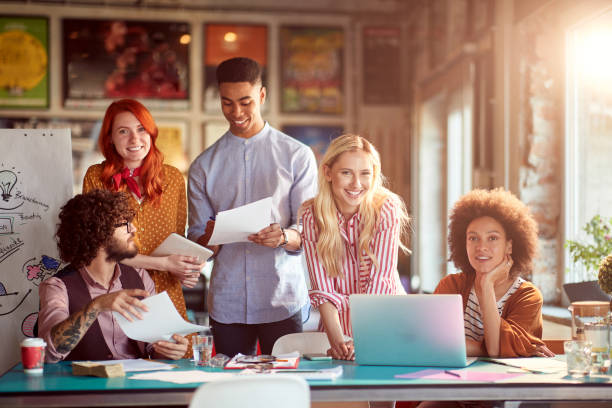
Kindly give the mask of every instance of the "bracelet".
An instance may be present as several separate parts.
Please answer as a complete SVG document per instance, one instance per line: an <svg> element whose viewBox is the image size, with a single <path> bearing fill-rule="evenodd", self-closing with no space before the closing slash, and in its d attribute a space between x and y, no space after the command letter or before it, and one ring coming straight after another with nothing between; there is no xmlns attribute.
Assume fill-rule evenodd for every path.
<svg viewBox="0 0 612 408"><path fill-rule="evenodd" d="M288 244L288 237L285 229L281 227L281 232L283 236L284 241L278 246L283 247Z"/></svg>

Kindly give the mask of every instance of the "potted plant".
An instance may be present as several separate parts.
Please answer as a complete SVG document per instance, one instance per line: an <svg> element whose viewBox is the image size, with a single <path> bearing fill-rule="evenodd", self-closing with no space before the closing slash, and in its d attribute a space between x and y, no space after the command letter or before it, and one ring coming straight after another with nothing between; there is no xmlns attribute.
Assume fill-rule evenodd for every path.
<svg viewBox="0 0 612 408"><path fill-rule="evenodd" d="M587 242L570 240L567 240L565 245L569 250L571 258L573 262L584 267L585 272L584 277L584 282L564 284L564 288L571 302L583 300L609 300L610 296L606 294L606 290L601 290L596 280L601 261L612 253L612 219L606 219L596 214L583 228L589 238Z"/></svg>
<svg viewBox="0 0 612 408"><path fill-rule="evenodd" d="M612 294L612 253L603 259L600 264L598 274L598 282L600 287L605 293ZM611 310L612 308L612 300L611 302Z"/></svg>

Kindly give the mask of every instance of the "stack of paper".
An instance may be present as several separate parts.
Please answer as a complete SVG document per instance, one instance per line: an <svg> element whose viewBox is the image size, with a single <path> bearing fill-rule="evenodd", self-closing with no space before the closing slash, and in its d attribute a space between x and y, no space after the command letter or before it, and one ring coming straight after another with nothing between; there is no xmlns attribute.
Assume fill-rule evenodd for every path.
<svg viewBox="0 0 612 408"><path fill-rule="evenodd" d="M298 367L300 356L298 352L293 352L288 354L280 355L275 357L271 356L246 356L240 353L236 355L225 365L224 369L239 369L256 368L265 364L268 369L294 369Z"/></svg>

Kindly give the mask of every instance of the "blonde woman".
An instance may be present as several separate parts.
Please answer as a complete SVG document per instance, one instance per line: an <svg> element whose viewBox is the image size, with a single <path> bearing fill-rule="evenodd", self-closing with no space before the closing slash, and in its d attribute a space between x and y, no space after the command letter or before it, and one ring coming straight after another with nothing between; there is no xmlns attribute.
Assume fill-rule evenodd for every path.
<svg viewBox="0 0 612 408"><path fill-rule="evenodd" d="M302 205L302 241L307 261L312 288L309 293L312 305L319 309L321 317L320 328L327 334L331 347L328 353L335 359L354 360L353 341L345 341L345 336L352 336L348 298L350 294L358 293L375 294L405 294L400 282L397 267L398 246L408 252L399 237L407 230L409 219L405 206L401 198L383 186L380 157L373 145L364 138L356 135L346 134L333 140L323 158L319 167L318 181L319 191L317 195Z"/></svg>

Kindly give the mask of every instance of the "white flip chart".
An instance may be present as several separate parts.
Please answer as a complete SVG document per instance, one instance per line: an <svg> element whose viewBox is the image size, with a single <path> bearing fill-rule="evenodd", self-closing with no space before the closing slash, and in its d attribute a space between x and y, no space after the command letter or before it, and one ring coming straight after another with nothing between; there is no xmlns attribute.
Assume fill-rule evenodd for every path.
<svg viewBox="0 0 612 408"><path fill-rule="evenodd" d="M24 337L33 337L33 324L37 319L39 304L38 287L42 281L55 274L61 267L56 242L54 238L60 208L72 196L73 186L70 129L0 129L0 338L3 345L0 357L0 374L20 360L19 344Z"/></svg>

